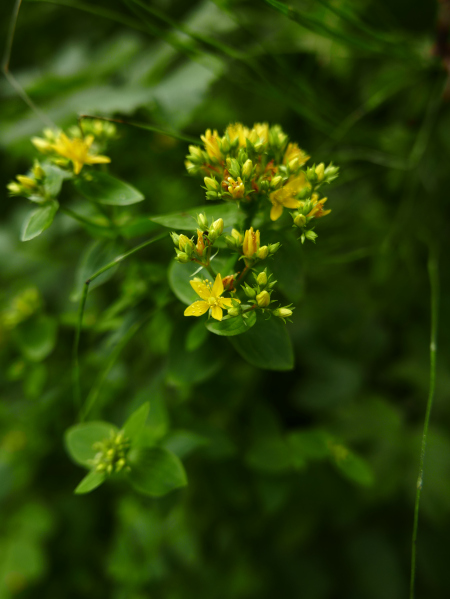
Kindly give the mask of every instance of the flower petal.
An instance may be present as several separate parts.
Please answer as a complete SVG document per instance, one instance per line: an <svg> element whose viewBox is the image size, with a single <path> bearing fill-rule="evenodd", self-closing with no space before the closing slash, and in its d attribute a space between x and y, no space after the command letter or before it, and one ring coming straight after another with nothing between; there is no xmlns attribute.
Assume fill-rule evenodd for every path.
<svg viewBox="0 0 450 599"><path fill-rule="evenodd" d="M210 296L211 298L211 290L209 286L205 282L196 280L191 280L190 283L191 286L194 290L202 299L207 300Z"/></svg>
<svg viewBox="0 0 450 599"><path fill-rule="evenodd" d="M288 208L293 209L295 209L299 207L300 205L300 201L295 199L296 198L288 198L284 200L283 205Z"/></svg>
<svg viewBox="0 0 450 599"><path fill-rule="evenodd" d="M88 155L86 158L85 163L88 164L106 164L111 162L111 160L109 157L102 155Z"/></svg>
<svg viewBox="0 0 450 599"><path fill-rule="evenodd" d="M197 317L202 315L206 313L210 307L208 303L200 300L195 302L185 309L184 314L186 316L195 316Z"/></svg>
<svg viewBox="0 0 450 599"><path fill-rule="evenodd" d="M280 204L274 204L272 207L270 214L270 218L274 221L278 219L281 215L283 211L283 206Z"/></svg>
<svg viewBox="0 0 450 599"><path fill-rule="evenodd" d="M217 305L216 305L212 307L212 309L211 314L213 318L219 321L221 321L223 316L223 312L221 308Z"/></svg>
<svg viewBox="0 0 450 599"><path fill-rule="evenodd" d="M217 298L218 297L222 294L224 290L223 285L221 274L219 273L217 276L212 289L212 295Z"/></svg>

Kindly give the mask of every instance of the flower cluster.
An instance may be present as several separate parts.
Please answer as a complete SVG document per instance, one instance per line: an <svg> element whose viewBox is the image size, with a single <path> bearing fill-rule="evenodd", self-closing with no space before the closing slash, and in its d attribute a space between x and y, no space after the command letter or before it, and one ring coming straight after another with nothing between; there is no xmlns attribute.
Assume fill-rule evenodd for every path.
<svg viewBox="0 0 450 599"><path fill-rule="evenodd" d="M310 156L287 136L278 125L270 126L266 123L257 123L250 129L238 123L228 126L222 136L208 129L201 137L204 146L190 145L185 165L190 174L203 176L207 201L235 202L246 216L244 230L230 227L227 232L223 218L216 219L210 226L204 214L197 215L197 236L190 238L182 234L172 233L178 263L196 262L200 267L195 274L203 269L209 272L210 280L193 279L189 282L200 298L185 310L185 316L201 316L209 311L210 317L219 320L242 316L245 320L249 312L258 310L286 321L292 314L293 306L274 305L272 295L276 282L266 267L262 271L260 263L274 256L280 247L280 242L263 244L260 230L273 228L272 222L279 220L286 208L291 213L292 221L281 220L275 227L280 232L284 226L300 229L300 239L303 244L306 239L315 241L317 234L312 227L315 220L331 213L323 208L328 198L321 197L320 188L338 177L338 168L330 164L326 167L323 162L306 167ZM219 250L225 246L237 257L232 263L238 272L219 273L211 263L217 252L212 255L212 247L225 230L224 239L219 242ZM252 270L254 283L250 285L245 279ZM221 297L225 290L231 293L231 298ZM240 260L244 263L239 271L237 266ZM226 308L227 316L222 316Z"/></svg>
<svg viewBox="0 0 450 599"><path fill-rule="evenodd" d="M107 164L111 161L109 157L98 153L104 149L108 141L116 135L116 127L111 123L95 120L84 124L82 129L78 126L71 127L67 135L63 132L50 129L45 129L42 137L35 137L31 140L36 149L44 156L42 161L36 159L30 171L24 175L18 175L15 181L11 181L7 187L10 195L25 197L38 204L44 204L55 198L60 189L55 187L55 168L59 169L57 178L69 178L79 175L85 165Z"/></svg>
<svg viewBox="0 0 450 599"><path fill-rule="evenodd" d="M123 431L116 432L112 430L109 438L94 443L93 448L96 452L95 456L90 462L92 469L96 472L110 475L115 472L119 472L125 468L127 463L126 459L130 446L130 441L124 435Z"/></svg>
<svg viewBox="0 0 450 599"><path fill-rule="evenodd" d="M311 157L295 143L290 142L287 136L278 125L270 127L267 123L255 124L251 130L238 123L228 126L223 136L219 136L218 132L209 130L201 138L204 147L190 145L185 165L190 174L203 174L207 200L221 200L248 203L258 203L270 211L270 220L275 221L281 217L285 208L293 211L294 226L302 230L302 241L316 238L307 234L308 226L313 219L324 216L330 212L322 209L326 198L320 199L319 189L324 183L329 183L338 176L338 168L330 164L326 166L322 163L306 168L305 164Z"/></svg>

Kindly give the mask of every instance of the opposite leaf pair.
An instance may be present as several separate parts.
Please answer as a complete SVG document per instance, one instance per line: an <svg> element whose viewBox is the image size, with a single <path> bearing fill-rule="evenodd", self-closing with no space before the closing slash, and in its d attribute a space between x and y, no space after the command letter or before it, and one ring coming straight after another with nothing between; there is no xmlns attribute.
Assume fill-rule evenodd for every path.
<svg viewBox="0 0 450 599"><path fill-rule="evenodd" d="M185 486L188 481L182 463L176 455L166 449L156 446L149 446L144 434L145 424L150 409L147 401L131 415L120 430L113 424L100 421L82 423L69 428L65 436L67 450L74 461L90 470L77 487L75 493L80 494L87 493L98 487L110 476L122 476L138 491L149 496L162 496L177 488Z"/></svg>

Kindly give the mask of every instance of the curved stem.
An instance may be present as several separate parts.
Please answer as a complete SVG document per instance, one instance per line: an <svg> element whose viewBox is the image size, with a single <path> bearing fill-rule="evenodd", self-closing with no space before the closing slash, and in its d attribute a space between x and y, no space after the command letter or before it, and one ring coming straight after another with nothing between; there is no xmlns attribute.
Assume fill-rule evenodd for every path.
<svg viewBox="0 0 450 599"><path fill-rule="evenodd" d="M430 245L428 264L428 271L430 284L431 298L431 323L430 346L430 376L429 391L423 430L419 466L419 473L417 481L414 515L411 556L411 570L409 599L414 599L415 587L416 561L416 552L418 529L418 521L421 492L423 484L424 466L427 440L431 411L435 393L436 373L437 336L438 316L439 290L439 281L438 260L435 248Z"/></svg>

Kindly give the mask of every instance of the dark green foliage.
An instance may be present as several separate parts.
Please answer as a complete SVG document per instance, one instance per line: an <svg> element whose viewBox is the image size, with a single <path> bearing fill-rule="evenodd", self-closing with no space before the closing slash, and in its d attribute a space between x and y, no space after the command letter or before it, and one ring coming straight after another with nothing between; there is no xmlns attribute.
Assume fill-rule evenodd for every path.
<svg viewBox="0 0 450 599"><path fill-rule="evenodd" d="M139 126L117 125L118 134L104 153L111 157L109 173L96 166L96 185L74 184L58 166L46 165L45 191L51 199L41 206L3 193L0 209L0 598L129 599L271 599L276 596L309 599L395 599L408 596L411 533L421 434L429 383L430 294L427 263L431 249L439 253L440 311L436 400L432 415L423 486L417 556L417 598L438 599L449 596L448 543L450 532L449 274L445 259L449 252L449 173L448 32L439 11L446 3L391 1L204 2L120 0L80 2L30 0L22 4L12 51L11 70L39 108L60 127L72 127L81 113L116 118ZM268 244L283 238L280 252L266 264L279 286L279 302L296 304L291 325L259 317L243 334L224 339L227 324L183 317L185 306L198 298L189 285L190 265L174 263L170 230L195 233L197 213L225 220L225 235L246 217L234 204L204 204L202 181L186 175L183 163L189 146L208 128L220 130L235 121L277 123L312 156L339 165L342 175L326 189L332 214L316 222L317 243L301 245L285 214L266 235ZM2 79L0 112L1 188L19 173L27 173L36 153L29 140L46 126ZM91 445L123 427L135 441L131 472L109 477L87 471L96 455ZM81 399L93 403L86 423L78 424L80 406L73 402L72 357L79 301L88 278L107 264L165 230L167 234L96 278L89 288L80 341ZM0 39L4 40L13 1L0 5ZM217 256L214 273L241 269ZM276 342L267 343L267 329L275 328Z"/></svg>

